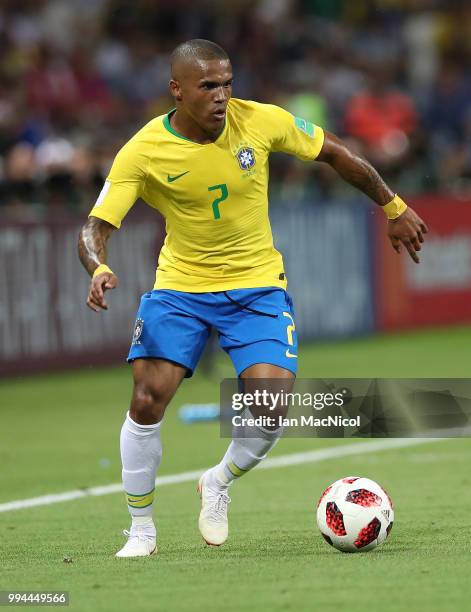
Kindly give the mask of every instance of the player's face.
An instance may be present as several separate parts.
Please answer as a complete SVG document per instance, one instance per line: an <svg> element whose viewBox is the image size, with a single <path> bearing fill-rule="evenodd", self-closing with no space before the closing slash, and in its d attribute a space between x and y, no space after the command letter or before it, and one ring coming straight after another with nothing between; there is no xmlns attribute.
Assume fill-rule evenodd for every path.
<svg viewBox="0 0 471 612"><path fill-rule="evenodd" d="M171 89L174 96L179 103L179 109L187 115L206 133L217 133L223 129L227 105L232 93L232 68L229 60L212 60L204 61L200 60L188 66L179 79L171 82Z"/></svg>

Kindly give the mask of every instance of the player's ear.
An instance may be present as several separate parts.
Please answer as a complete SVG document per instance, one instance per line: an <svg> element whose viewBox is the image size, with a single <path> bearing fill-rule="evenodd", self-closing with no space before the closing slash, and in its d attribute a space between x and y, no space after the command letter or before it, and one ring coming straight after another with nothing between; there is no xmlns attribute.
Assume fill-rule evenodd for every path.
<svg viewBox="0 0 471 612"><path fill-rule="evenodd" d="M179 82L173 79L171 79L169 83L169 87L171 95L173 96L176 101L180 101L182 100L182 96L181 89Z"/></svg>

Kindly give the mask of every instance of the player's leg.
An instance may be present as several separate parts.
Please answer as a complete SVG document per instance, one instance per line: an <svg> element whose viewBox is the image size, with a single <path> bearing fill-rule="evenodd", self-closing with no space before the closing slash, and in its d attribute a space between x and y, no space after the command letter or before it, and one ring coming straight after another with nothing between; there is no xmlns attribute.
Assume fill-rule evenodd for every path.
<svg viewBox="0 0 471 612"><path fill-rule="evenodd" d="M221 345L230 355L238 375L244 382L244 392L255 388L278 391L282 389L286 392L292 391L297 367L297 343L292 302L288 294L282 290L263 289L228 291L233 303L227 307L219 326ZM228 533L227 520L228 488L234 480L238 479L259 464L278 441L282 432L282 427L265 428L253 425L235 429L233 439L220 463L209 470L202 476L199 486L202 498L202 508L199 525L203 537L209 544L218 545L224 543ZM249 309L240 309L243 304L249 305Z"/></svg>
<svg viewBox="0 0 471 612"><path fill-rule="evenodd" d="M160 430L161 422L166 408L186 374L186 368L168 361L159 359L138 359L133 362L134 388L129 412L126 417L121 430L120 443L123 485L132 522L130 531L125 534L129 536L127 543L115 556L122 557L146 556L156 551L156 529L152 517L154 502L156 472L160 464L162 453Z"/></svg>
<svg viewBox="0 0 471 612"><path fill-rule="evenodd" d="M248 472L261 462L280 439L282 432L282 426L265 427L252 425L235 429L233 438L222 460L214 471L215 477L219 482L228 485ZM290 371L271 364L260 363L252 366L242 372L241 377L245 382L243 392L253 392L252 389L258 389L276 393L282 389L285 393L291 392L296 376ZM270 409L262 407L256 414L252 407L250 416L271 415ZM263 384L258 384L256 379L263 379ZM282 379L281 384L276 385L276 379Z"/></svg>
<svg viewBox="0 0 471 612"><path fill-rule="evenodd" d="M208 335L208 328L198 319L192 316L191 305L185 302L185 297L175 293L155 291L144 296L138 313L133 341L128 359L132 361L134 385L130 408L122 427L120 441L123 483L132 522L126 545L117 553L118 557L148 556L156 549L156 531L152 516L154 501L155 478L162 454L160 435L160 425L167 407L185 376L191 375L205 345Z"/></svg>
<svg viewBox="0 0 471 612"><path fill-rule="evenodd" d="M200 479L198 487L202 502L202 506L199 519L199 528L204 540L210 545L218 546L224 543L228 536L227 506L230 501L228 490L233 481L241 477L255 467L266 457L268 452L277 444L282 432L282 427L278 426L270 427L263 427L252 425L237 430L224 456L219 464L206 471ZM245 381L243 392L249 392L256 389L277 392L282 388L286 393L291 392L295 377L291 371L266 363L259 363L251 366L242 372L240 377ZM281 385L276 385L276 379L280 379ZM259 384L255 379L262 379Z"/></svg>

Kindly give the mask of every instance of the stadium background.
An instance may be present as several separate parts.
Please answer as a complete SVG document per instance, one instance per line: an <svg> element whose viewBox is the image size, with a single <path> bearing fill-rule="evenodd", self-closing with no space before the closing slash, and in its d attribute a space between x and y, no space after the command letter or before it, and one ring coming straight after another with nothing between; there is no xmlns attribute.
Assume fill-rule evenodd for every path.
<svg viewBox="0 0 471 612"><path fill-rule="evenodd" d="M403 197L417 207L432 228L420 267L394 255L384 240L384 219L364 197L337 178L326 165L302 163L282 155L273 156L271 167L272 222L277 246L285 254L290 290L295 299L299 334L302 341L355 336L379 331L471 321L471 9L466 1L414 0L347 1L297 0L167 1L79 0L4 1L0 10L0 294L0 369L5 375L52 367L119 362L128 344L138 295L152 286L155 259L164 234L162 222L140 202L111 242L110 261L123 283L105 316L96 316L83 307L88 280L74 253L77 231L97 196L116 151L139 126L172 106L167 90L169 53L180 40L201 36L221 42L233 59L235 76L234 95L279 104L345 138L353 148L365 154Z"/></svg>
<svg viewBox="0 0 471 612"><path fill-rule="evenodd" d="M140 202L111 242L110 259L122 282L107 314L97 317L83 306L88 281L74 253L77 231L95 200L117 150L139 126L172 106L167 90L169 53L180 40L201 36L221 42L233 59L235 75L234 95L279 104L345 138L353 148L366 155L401 195L418 208L431 227L421 267L393 254L384 240L384 221L378 211L323 164L305 164L281 155L273 156L271 167L272 222L277 246L284 253L291 293L295 296L300 339L347 337L382 330L471 321L471 35L471 11L466 1L414 0L407 1L235 0L226 2L89 0L3 2L0 11L0 276L2 283L0 302L1 372L10 374L51 367L118 362L128 345L138 295L151 287L154 265L163 236L163 223Z"/></svg>
<svg viewBox="0 0 471 612"><path fill-rule="evenodd" d="M121 287L109 297L110 311L97 315L85 307L88 279L75 254L78 230L94 202L116 151L141 124L172 106L167 93L169 51L184 38L205 37L221 43L231 55L235 71L234 95L279 104L337 133L366 155L403 197L417 208L431 228L418 266L395 254L385 240L385 220L373 206L321 164L303 164L282 155L273 156L271 167L271 213L277 245L284 255L301 338L300 377L469 377L471 321L471 6L465 0L205 0L4 0L0 4L0 448L0 589L69 589L72 608L83 610L192 610L197 609L258 610L366 609L465 610L469 603L469 439L451 440L372 451L357 439L358 453L344 439L282 439L272 454L279 469L256 470L234 487L230 512L231 538L220 550L203 547L195 524L200 505L193 486L196 475L219 459L227 446L215 422L183 423L178 414L183 405L218 402L220 380L233 374L230 363L217 351L177 393L163 424L164 451L155 511L160 532L158 558L117 566L114 556L129 518L120 489L119 432L131 392L131 374L124 362L139 294L151 286L164 225L143 203L138 203L110 242L110 261L120 278ZM338 477L355 473L367 475L387 487L396 505L396 525L386 545L367 555L342 555L328 548L315 528L314 507L320 492ZM282 467L283 456L300 461L295 467Z"/></svg>

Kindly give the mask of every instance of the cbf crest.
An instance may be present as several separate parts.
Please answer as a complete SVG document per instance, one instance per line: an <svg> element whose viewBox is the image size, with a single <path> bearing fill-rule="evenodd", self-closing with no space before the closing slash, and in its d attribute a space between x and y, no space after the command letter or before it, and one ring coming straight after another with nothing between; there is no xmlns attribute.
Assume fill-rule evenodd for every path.
<svg viewBox="0 0 471 612"><path fill-rule="evenodd" d="M144 324L144 320L140 318L138 318L135 323L133 334L132 343L133 344L135 345L140 344L140 338L142 334Z"/></svg>
<svg viewBox="0 0 471 612"><path fill-rule="evenodd" d="M236 155L240 168L245 171L250 170L255 166L256 161L254 149L252 147L244 145L238 149Z"/></svg>

